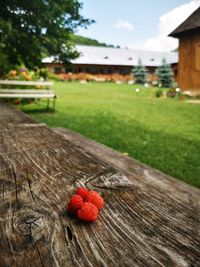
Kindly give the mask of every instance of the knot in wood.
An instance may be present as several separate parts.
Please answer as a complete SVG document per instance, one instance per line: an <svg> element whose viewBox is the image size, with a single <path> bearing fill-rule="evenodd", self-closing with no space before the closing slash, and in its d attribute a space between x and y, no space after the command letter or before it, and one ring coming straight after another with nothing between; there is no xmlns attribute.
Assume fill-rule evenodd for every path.
<svg viewBox="0 0 200 267"><path fill-rule="evenodd" d="M97 187L105 188L110 189L125 188L129 188L134 186L134 184L128 179L126 175L122 174L117 172L118 173L108 173L101 175L93 180L92 180L91 184Z"/></svg>
<svg viewBox="0 0 200 267"><path fill-rule="evenodd" d="M32 210L22 210L24 211L19 211L14 214L12 219L11 217L8 225L10 226L7 232L7 235L11 250L14 252L20 252L34 246L35 243L43 237L48 228L48 220L44 215Z"/></svg>

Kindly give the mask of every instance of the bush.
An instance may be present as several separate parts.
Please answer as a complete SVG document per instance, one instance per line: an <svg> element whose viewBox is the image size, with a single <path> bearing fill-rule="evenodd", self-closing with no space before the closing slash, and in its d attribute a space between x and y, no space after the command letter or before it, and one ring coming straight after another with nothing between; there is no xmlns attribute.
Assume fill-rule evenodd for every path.
<svg viewBox="0 0 200 267"><path fill-rule="evenodd" d="M161 97L163 94L163 90L159 88L159 89L156 90L155 95L157 98Z"/></svg>
<svg viewBox="0 0 200 267"><path fill-rule="evenodd" d="M39 74L39 77L41 77L45 80L49 79L48 78L48 72L46 68L43 68L38 70Z"/></svg>
<svg viewBox="0 0 200 267"><path fill-rule="evenodd" d="M62 80L62 78L58 75L52 74L54 73L48 73L48 77L49 79L54 81L57 82Z"/></svg>
<svg viewBox="0 0 200 267"><path fill-rule="evenodd" d="M168 89L166 94L167 96L168 97L173 98L177 95L176 94L175 88L171 88L169 89Z"/></svg>
<svg viewBox="0 0 200 267"><path fill-rule="evenodd" d="M22 66L17 66L16 68L9 71L5 76L6 79L11 80L16 80L35 81L41 79L41 78L45 80L48 78L48 73L46 69L45 68L41 69L36 68L35 70L28 70L26 67Z"/></svg>

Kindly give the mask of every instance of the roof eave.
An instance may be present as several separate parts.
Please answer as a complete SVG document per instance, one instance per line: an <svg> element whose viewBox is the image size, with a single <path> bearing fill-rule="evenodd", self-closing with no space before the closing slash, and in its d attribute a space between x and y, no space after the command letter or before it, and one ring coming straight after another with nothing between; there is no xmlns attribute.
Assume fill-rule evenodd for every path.
<svg viewBox="0 0 200 267"><path fill-rule="evenodd" d="M193 32L197 30L200 30L200 27L194 27L196 28L192 28L182 31L177 31L177 29L176 29L167 36L171 37L178 38L181 36L190 32Z"/></svg>
<svg viewBox="0 0 200 267"><path fill-rule="evenodd" d="M190 31L196 30L200 28L200 19L199 21L200 13L200 7L198 7L189 17L178 26L175 30L171 32L168 36L177 38L178 37L182 34L187 32Z"/></svg>

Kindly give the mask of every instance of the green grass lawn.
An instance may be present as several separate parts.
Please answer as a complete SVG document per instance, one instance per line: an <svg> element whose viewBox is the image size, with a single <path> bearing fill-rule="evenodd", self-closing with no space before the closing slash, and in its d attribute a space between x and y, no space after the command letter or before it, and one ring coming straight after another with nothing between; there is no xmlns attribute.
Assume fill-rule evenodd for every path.
<svg viewBox="0 0 200 267"><path fill-rule="evenodd" d="M186 103L172 99L155 98L155 89L148 89L142 88L142 92L136 93L134 89L137 87L124 84L119 85L111 83L93 83L81 84L77 82L66 83L58 82L54 84L58 96L55 113L48 113L40 110L45 107L45 102L42 101L38 104L32 104L24 106L23 110L25 111L35 119L46 123L51 127L64 127L69 128L97 141L124 153L128 153L128 155L168 174L200 188L200 105Z"/></svg>

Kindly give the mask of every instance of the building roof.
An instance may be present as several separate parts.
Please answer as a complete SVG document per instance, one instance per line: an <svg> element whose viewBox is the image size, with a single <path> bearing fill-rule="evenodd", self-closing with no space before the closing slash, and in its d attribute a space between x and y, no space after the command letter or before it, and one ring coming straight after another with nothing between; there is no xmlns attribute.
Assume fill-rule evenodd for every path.
<svg viewBox="0 0 200 267"><path fill-rule="evenodd" d="M184 22L177 27L174 31L169 34L169 36L176 37L177 37L184 32L190 31L192 30L199 29L200 31L200 7L192 13Z"/></svg>
<svg viewBox="0 0 200 267"><path fill-rule="evenodd" d="M153 66L151 67L159 66L164 58L168 64L178 63L178 56L177 52L163 52L143 51L128 49L101 47L91 46L77 45L76 48L80 55L79 57L71 61L72 64L78 64L101 65L110 65L133 66L138 64L138 60L141 59L143 65L148 66ZM56 62L55 57L49 57L42 60L43 63L51 63Z"/></svg>

